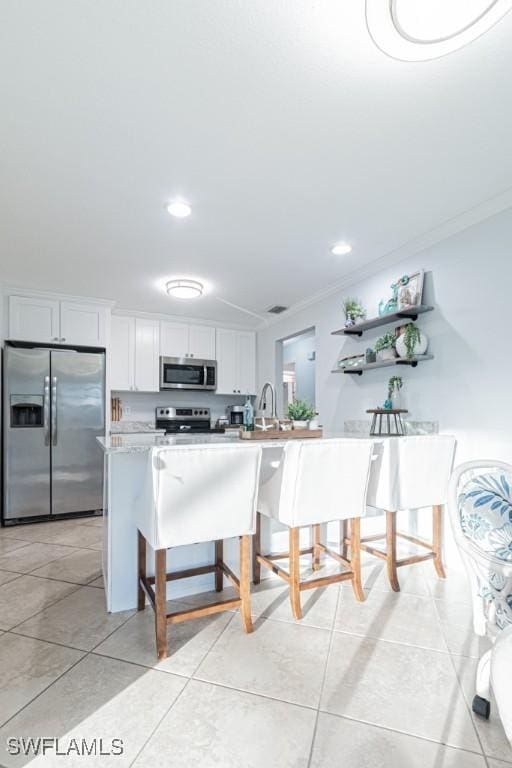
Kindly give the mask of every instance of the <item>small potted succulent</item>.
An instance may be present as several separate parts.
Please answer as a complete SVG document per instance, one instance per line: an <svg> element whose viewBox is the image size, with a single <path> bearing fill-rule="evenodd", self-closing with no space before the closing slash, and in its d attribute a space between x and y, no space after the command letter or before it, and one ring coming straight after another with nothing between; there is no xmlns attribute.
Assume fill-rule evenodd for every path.
<svg viewBox="0 0 512 768"><path fill-rule="evenodd" d="M396 351L399 356L410 359L417 355L425 354L428 346L428 337L413 323L408 323L400 334L396 340Z"/></svg>
<svg viewBox="0 0 512 768"><path fill-rule="evenodd" d="M306 401L296 400L288 405L288 418L292 420L293 424L293 429L307 429L310 420L312 420L315 416L315 409Z"/></svg>
<svg viewBox="0 0 512 768"><path fill-rule="evenodd" d="M343 308L346 320L345 327L351 327L355 325L357 321L363 320L366 316L366 312L362 306L361 302L355 298L346 298L343 302Z"/></svg>
<svg viewBox="0 0 512 768"><path fill-rule="evenodd" d="M395 335L392 333L387 333L377 339L374 346L374 350L376 353L377 361L383 361L392 359L396 357L395 346Z"/></svg>

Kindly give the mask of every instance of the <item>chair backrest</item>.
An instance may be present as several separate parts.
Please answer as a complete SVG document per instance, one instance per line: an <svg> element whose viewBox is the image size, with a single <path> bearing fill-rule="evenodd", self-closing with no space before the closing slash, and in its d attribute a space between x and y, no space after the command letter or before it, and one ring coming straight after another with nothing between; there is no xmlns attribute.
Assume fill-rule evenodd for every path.
<svg viewBox="0 0 512 768"><path fill-rule="evenodd" d="M437 505L442 505L446 503L448 494L448 485L455 455L456 439L450 435L429 435L427 436L409 436L400 438L396 441L398 453L398 471L397 480L398 486L397 510L416 509Z"/></svg>
<svg viewBox="0 0 512 768"><path fill-rule="evenodd" d="M256 506L261 460L261 447L256 445L223 444L203 445L173 446L152 449L148 456L145 486L138 505L138 526L150 545L156 549L215 540L255 533Z"/></svg>
<svg viewBox="0 0 512 768"><path fill-rule="evenodd" d="M367 489L374 441L337 438L335 439L312 439L301 441L291 441L284 447L279 493L278 517L282 522L292 527L296 527L361 516L365 514Z"/></svg>
<svg viewBox="0 0 512 768"><path fill-rule="evenodd" d="M456 468L452 474L449 485L448 508L453 532L469 577L473 601L473 615L475 631L482 636L487 632L491 634L512 625L512 465L495 460L479 460L465 463Z"/></svg>

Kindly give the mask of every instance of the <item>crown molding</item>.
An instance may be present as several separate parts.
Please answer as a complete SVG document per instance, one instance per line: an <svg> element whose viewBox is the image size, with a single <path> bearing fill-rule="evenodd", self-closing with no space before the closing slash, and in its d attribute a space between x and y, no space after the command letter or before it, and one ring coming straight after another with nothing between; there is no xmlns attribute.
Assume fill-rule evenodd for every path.
<svg viewBox="0 0 512 768"><path fill-rule="evenodd" d="M113 300L59 293L27 288L18 284L2 282L0 285L0 291L5 296L13 295L25 297L37 297L51 300L66 301L95 304L108 307L114 307L116 302Z"/></svg>
<svg viewBox="0 0 512 768"><path fill-rule="evenodd" d="M467 229L512 207L512 187L508 187L506 190L460 213L372 261L329 286L316 292L310 296L291 305L285 312L274 318L268 318L255 329L260 331L277 324L281 321L298 313L306 308L342 291L371 276L385 268L401 261L409 256L419 253Z"/></svg>

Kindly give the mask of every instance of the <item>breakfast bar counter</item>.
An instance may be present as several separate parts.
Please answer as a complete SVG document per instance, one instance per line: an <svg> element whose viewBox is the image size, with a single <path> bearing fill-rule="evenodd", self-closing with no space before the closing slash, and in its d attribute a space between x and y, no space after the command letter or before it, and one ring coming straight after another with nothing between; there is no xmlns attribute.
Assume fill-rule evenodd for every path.
<svg viewBox="0 0 512 768"><path fill-rule="evenodd" d="M121 434L97 439L104 452L104 525L103 568L107 610L113 612L135 608L137 604L137 509L146 474L148 453L154 448L179 445L217 444L248 445L245 441L240 440L237 433L220 434L171 435L139 434L135 435ZM374 452L367 497L369 505L382 509L401 508L397 496L399 465L399 445L401 441L423 439L412 437L394 437L390 438L373 438ZM214 562L214 542L174 548L169 556L171 570L199 567ZM182 582L172 581L168 583L168 599L213 589L213 578L211 574L203 574ZM258 443L263 449L261 476L263 483L276 470L286 439L262 440ZM233 569L237 568L238 549L237 542L225 542L226 558L232 561ZM343 437L359 441L364 435L330 433L325 438Z"/></svg>

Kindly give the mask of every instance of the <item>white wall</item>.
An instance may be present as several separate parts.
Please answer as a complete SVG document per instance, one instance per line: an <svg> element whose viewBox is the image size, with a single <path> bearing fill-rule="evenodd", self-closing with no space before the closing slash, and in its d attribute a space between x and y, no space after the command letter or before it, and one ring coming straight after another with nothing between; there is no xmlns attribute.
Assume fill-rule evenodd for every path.
<svg viewBox="0 0 512 768"><path fill-rule="evenodd" d="M441 432L454 434L458 441L456 463L476 458L489 457L512 462L512 412L511 405L512 359L511 327L512 247L512 210L507 210L456 235L420 253L415 254L361 282L287 317L258 332L258 382L275 378L276 341L312 326L316 327L316 406L325 429L342 430L345 419L365 419L365 409L383 403L390 369L381 369L364 373L361 377L330 373L340 355L354 354L372 344L387 328L369 332L360 339L332 336L331 331L343 326L342 298L348 295L360 297L368 311L368 316L376 315L379 300L390 296L390 285L399 276L423 268L427 271L424 302L435 305L435 310L419 318L418 323L430 338L430 351L436 359L421 364L415 369L399 369L404 379L403 400L413 420L437 420Z"/></svg>
<svg viewBox="0 0 512 768"><path fill-rule="evenodd" d="M311 355L316 349L316 342L314 330L282 343L283 345L283 364L295 363L296 385L296 396L298 400L304 400L314 406L315 404L315 360L309 359Z"/></svg>

